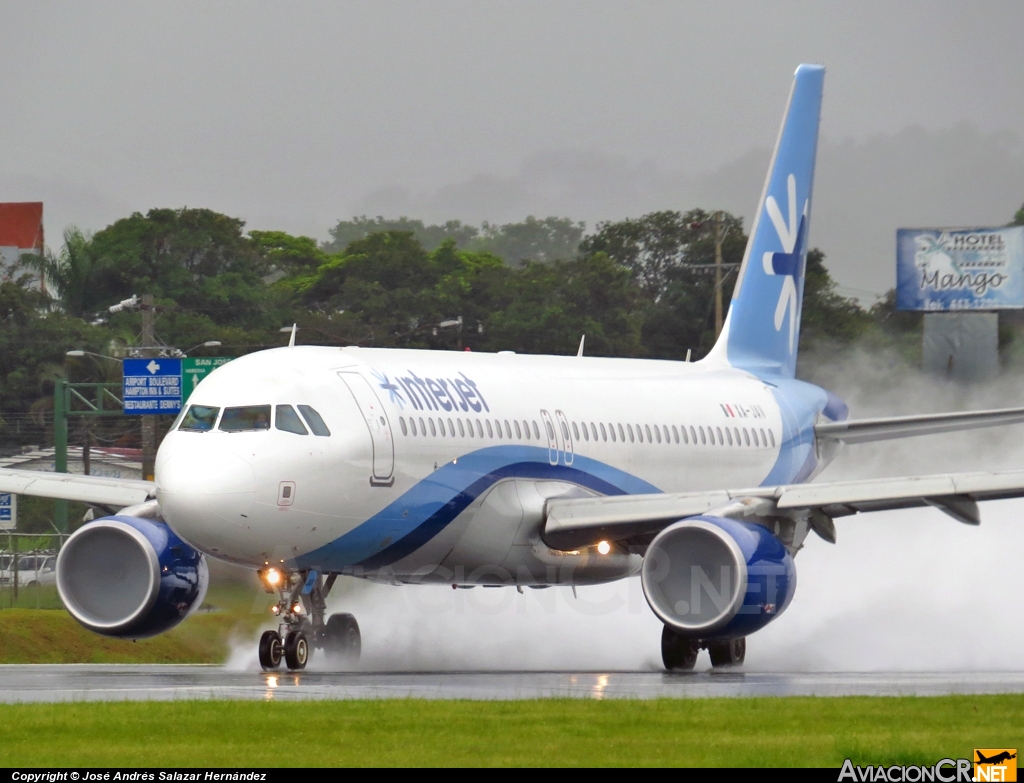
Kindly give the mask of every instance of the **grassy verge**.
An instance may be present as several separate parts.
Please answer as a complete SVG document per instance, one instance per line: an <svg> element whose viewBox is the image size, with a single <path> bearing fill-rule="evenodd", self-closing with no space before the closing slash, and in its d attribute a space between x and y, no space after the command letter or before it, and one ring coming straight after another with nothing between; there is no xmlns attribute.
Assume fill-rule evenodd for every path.
<svg viewBox="0 0 1024 783"><path fill-rule="evenodd" d="M243 585L226 585L211 589L204 609L191 616L170 632L137 642L100 636L84 629L65 610L17 608L0 610L0 663L219 663L226 660L231 637L235 635L250 635L267 616L265 609L266 602L257 590ZM32 607L38 599L45 606L60 606L54 587L21 589L17 607Z"/></svg>
<svg viewBox="0 0 1024 783"><path fill-rule="evenodd" d="M193 766L216 765L274 766L411 765L531 765L840 766L846 756L861 764L932 764L944 757L969 757L973 747L1024 747L1024 699L1018 696L780 698L629 701L553 700L494 702L401 700L286 703L276 702L160 702L0 705L0 724L5 727L0 750L0 766L116 765ZM267 739L275 727L287 727L287 747Z"/></svg>

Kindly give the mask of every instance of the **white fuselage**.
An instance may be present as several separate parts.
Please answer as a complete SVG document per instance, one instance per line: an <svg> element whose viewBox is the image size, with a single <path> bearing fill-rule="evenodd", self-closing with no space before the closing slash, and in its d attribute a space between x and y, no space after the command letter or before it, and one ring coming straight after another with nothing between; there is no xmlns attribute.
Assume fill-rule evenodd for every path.
<svg viewBox="0 0 1024 783"><path fill-rule="evenodd" d="M353 348L297 347L249 354L218 369L199 385L187 403L220 409L248 406L310 406L321 416L331 435L298 434L276 428L226 432L216 424L206 431L171 431L161 444L156 465L157 493L165 519L180 536L211 556L255 567L279 563L399 581L535 584L602 581L635 572L640 558L621 550L602 557L591 551L567 553L547 549L540 538L544 501L552 496L690 491L759 485L779 462L786 430L776 395L766 382L731 367L665 361Z"/></svg>

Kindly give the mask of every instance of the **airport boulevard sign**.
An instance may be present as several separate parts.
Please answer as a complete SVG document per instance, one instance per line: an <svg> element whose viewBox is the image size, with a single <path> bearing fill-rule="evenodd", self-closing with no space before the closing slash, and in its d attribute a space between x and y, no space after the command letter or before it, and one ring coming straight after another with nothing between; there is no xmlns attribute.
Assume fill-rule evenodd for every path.
<svg viewBox="0 0 1024 783"><path fill-rule="evenodd" d="M216 368L231 361L230 357L162 358L125 359L123 363L123 389L124 413L129 415L162 414L173 415L179 412L183 404L202 380Z"/></svg>
<svg viewBox="0 0 1024 783"><path fill-rule="evenodd" d="M17 496L11 493L0 493L0 530L12 530L16 528L17 518Z"/></svg>
<svg viewBox="0 0 1024 783"><path fill-rule="evenodd" d="M152 414L176 414L180 411L182 403L182 359L158 358L126 359L123 362L123 391L124 413L129 415Z"/></svg>

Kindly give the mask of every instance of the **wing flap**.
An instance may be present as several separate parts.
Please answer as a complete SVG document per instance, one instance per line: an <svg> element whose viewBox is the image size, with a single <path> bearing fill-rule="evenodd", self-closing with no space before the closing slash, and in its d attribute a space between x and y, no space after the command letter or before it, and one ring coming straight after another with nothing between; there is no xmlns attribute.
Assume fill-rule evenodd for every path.
<svg viewBox="0 0 1024 783"><path fill-rule="evenodd" d="M155 495L155 483L147 481L25 470L0 469L0 492L8 492L23 495L76 501L121 507L142 503Z"/></svg>
<svg viewBox="0 0 1024 783"><path fill-rule="evenodd" d="M552 547L570 549L592 544L602 539L619 540L652 534L680 519L716 510L730 514L769 516L818 511L832 518L876 511L931 506L966 524L978 524L980 520L977 505L979 501L1024 497L1024 470L932 475L701 492L548 500L543 538ZM742 504L759 500L745 514Z"/></svg>

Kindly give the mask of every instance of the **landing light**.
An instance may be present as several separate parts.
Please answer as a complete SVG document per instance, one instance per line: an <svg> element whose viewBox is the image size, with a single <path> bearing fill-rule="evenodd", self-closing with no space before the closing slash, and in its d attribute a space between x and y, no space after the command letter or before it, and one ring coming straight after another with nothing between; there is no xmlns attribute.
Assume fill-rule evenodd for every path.
<svg viewBox="0 0 1024 783"><path fill-rule="evenodd" d="M301 614L302 610L302 605L298 603L295 603L292 608L292 612L296 614Z"/></svg>
<svg viewBox="0 0 1024 783"><path fill-rule="evenodd" d="M606 541L602 541L598 543L597 548L598 552L602 555L606 555L611 551L611 545Z"/></svg>
<svg viewBox="0 0 1024 783"><path fill-rule="evenodd" d="M276 605L271 608L272 613L276 615L280 613L280 607Z"/></svg>
<svg viewBox="0 0 1024 783"><path fill-rule="evenodd" d="M275 586L280 583L281 579L281 574L278 570L274 569L269 569L266 573L266 580L270 585Z"/></svg>

